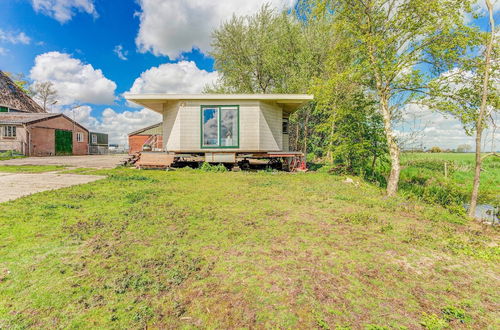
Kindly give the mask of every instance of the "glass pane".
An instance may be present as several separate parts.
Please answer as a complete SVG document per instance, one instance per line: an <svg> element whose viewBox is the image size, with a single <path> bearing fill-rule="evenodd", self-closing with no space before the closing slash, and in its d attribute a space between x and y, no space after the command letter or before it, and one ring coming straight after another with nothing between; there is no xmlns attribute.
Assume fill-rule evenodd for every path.
<svg viewBox="0 0 500 330"><path fill-rule="evenodd" d="M219 146L219 139L218 132L219 134L218 121L218 109L210 108L204 108L202 112L203 114L203 122L202 120L203 125L202 129L203 133L203 146Z"/></svg>
<svg viewBox="0 0 500 330"><path fill-rule="evenodd" d="M238 112L237 108L221 108L221 146L229 146L234 147L238 146Z"/></svg>

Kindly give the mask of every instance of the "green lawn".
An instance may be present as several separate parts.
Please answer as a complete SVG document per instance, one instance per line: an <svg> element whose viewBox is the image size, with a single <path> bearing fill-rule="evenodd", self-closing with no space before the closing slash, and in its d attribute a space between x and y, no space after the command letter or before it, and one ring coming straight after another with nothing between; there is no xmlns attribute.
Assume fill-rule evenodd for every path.
<svg viewBox="0 0 500 330"><path fill-rule="evenodd" d="M20 165L22 166L16 165L0 165L0 172L19 173L39 173L53 171L58 171L63 169L67 167L63 166L55 165Z"/></svg>
<svg viewBox="0 0 500 330"><path fill-rule="evenodd" d="M427 202L435 202L442 205L456 205L460 209L462 204L469 202L473 181L475 162L475 154L471 153L403 153L401 159L402 168L400 186L402 193L408 192L420 197ZM500 158L496 157L488 157L483 161L479 199L479 203L490 204L500 207ZM448 176L444 177L444 169L446 163L448 170Z"/></svg>
<svg viewBox="0 0 500 330"><path fill-rule="evenodd" d="M499 329L499 253L497 228L467 221L441 208L402 198L386 199L382 190L364 183L357 185L343 183L344 178L321 173L292 174L284 173L207 173L196 170L170 171L100 170L109 178L88 184L34 195L0 205L0 328L178 328L326 328L345 327L375 329L409 327Z"/></svg>

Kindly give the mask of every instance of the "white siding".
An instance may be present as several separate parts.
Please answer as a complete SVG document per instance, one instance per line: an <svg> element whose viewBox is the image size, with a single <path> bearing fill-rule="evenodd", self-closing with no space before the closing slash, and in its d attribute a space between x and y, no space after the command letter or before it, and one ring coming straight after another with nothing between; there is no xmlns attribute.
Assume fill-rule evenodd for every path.
<svg viewBox="0 0 500 330"><path fill-rule="evenodd" d="M289 134L283 134L283 146L282 151L290 151L289 142Z"/></svg>
<svg viewBox="0 0 500 330"><path fill-rule="evenodd" d="M179 111L178 102L172 104L164 105L163 120L163 139L164 149L167 151L171 151L180 150L180 128Z"/></svg>
<svg viewBox="0 0 500 330"><path fill-rule="evenodd" d="M267 151L278 151L282 150L283 145L282 126L282 109L276 105L263 102L261 102L261 113L259 127L260 125L260 149Z"/></svg>

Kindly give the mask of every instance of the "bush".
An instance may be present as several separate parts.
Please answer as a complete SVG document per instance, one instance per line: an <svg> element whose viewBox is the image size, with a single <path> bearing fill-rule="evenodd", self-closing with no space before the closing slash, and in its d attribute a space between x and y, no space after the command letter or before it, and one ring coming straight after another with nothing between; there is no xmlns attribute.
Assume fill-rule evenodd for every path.
<svg viewBox="0 0 500 330"><path fill-rule="evenodd" d="M205 162L201 165L200 169L201 171L208 172L227 172L227 168L222 164L213 165L207 162Z"/></svg>

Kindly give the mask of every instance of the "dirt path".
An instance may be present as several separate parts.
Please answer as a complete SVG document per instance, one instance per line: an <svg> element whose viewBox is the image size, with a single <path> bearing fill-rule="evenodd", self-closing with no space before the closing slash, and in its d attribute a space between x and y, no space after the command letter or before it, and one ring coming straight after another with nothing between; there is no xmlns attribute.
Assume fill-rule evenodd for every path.
<svg viewBox="0 0 500 330"><path fill-rule="evenodd" d="M120 154L113 154L111 155L97 155L75 156L65 156L43 157L32 157L13 159L2 161L0 161L0 165L65 165L69 167L90 168L114 168L119 164L121 160L125 159L128 155Z"/></svg>
<svg viewBox="0 0 500 330"><path fill-rule="evenodd" d="M87 183L105 178L104 176L90 175L64 174L60 174L52 172L31 174L21 173L0 173L0 185L2 188L2 194L0 194L0 202L12 200L35 193L50 190L54 190L75 185Z"/></svg>

